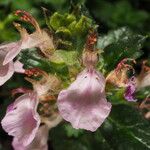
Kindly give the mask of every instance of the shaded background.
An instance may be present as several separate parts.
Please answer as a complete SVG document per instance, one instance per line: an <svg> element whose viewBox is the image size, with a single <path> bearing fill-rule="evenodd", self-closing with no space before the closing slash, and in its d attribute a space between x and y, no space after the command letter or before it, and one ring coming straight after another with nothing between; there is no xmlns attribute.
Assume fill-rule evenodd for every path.
<svg viewBox="0 0 150 150"><path fill-rule="evenodd" d="M78 0L74 3L86 4L82 7L83 11L87 11L95 21L99 26L98 30L100 35L107 33L108 31L117 29L120 27L126 26L130 28L133 32L149 36L150 32L150 17L149 13L150 9L150 0L87 0ZM145 150L150 149L150 147L140 147L136 148L131 146L128 147L128 142L125 141L128 136L120 137L115 136L111 137L108 132L107 139L111 141L108 145L103 137L101 132L98 130L94 135L85 131L79 130L77 131L73 129L69 125L65 126L61 125L54 129L50 132L49 145L49 149L60 150L76 150L74 149L83 150L99 150L97 149L106 150L114 149L117 150L135 150L133 149ZM42 27L46 27L41 7L47 8L51 14L56 11L65 12L69 10L71 1L67 0L12 0L0 0L0 43L6 41L10 41L19 39L19 35L13 26L12 22L15 18L13 12L18 9L22 9L30 12L38 21ZM4 86L0 87L0 120L4 115L6 110L6 106L11 102L10 89L16 88L21 85L26 84L20 75L14 75L12 79L7 82ZM11 150L11 137L8 137L6 133L0 128L0 150ZM150 46L148 38L144 44L143 49L144 53L140 59L147 59L150 55L148 47ZM116 146L118 142L122 142L124 146ZM109 124L106 123L106 127L109 133ZM114 138L120 138L120 141L116 139ZM131 138L127 140L132 140Z"/></svg>

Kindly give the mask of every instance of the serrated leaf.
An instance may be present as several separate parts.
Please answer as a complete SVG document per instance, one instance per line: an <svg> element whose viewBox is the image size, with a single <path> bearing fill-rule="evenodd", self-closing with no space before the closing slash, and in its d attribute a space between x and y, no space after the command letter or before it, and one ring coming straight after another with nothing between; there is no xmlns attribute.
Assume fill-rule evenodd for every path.
<svg viewBox="0 0 150 150"><path fill-rule="evenodd" d="M64 16L60 14L57 12L55 12L50 18L50 27L51 25L53 29L56 30L59 28L59 27L64 26Z"/></svg>
<svg viewBox="0 0 150 150"><path fill-rule="evenodd" d="M132 34L130 30L128 28L124 27L121 28L113 31L108 32L108 34L103 36L100 36L98 39L97 47L101 49L103 49L107 46L113 43L115 43L119 41L120 40L126 39L127 38Z"/></svg>
<svg viewBox="0 0 150 150"><path fill-rule="evenodd" d="M70 30L65 27L59 27L56 31L55 33L57 34L68 35L66 36L71 36L71 34Z"/></svg>
<svg viewBox="0 0 150 150"><path fill-rule="evenodd" d="M103 37L99 38L98 43L98 48L100 48L104 50L104 51L102 54L104 61L104 67L107 72L113 70L120 61L124 58L132 58L136 59L140 57L142 54L142 50L140 50L142 47L142 45L146 38L145 36L140 35L132 33L129 29L125 28L121 28L121 29L108 33L108 35Z"/></svg>
<svg viewBox="0 0 150 150"><path fill-rule="evenodd" d="M139 110L133 107L126 105L116 105L118 106L113 106L113 108L108 120L108 121L103 124L103 128L100 129L103 135L107 141L111 146L114 149L120 150L124 150L128 149L130 150L134 149L139 150L149 150L150 148L150 140L149 142L150 134L149 132L150 128L150 123L141 116ZM107 124L110 124L108 125L112 127L108 130ZM110 134L111 136L111 141L110 138Z"/></svg>

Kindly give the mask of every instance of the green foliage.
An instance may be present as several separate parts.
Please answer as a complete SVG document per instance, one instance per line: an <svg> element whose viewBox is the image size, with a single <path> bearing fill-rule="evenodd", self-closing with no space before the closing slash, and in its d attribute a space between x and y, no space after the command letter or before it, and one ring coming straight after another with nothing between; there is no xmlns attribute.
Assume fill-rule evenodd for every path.
<svg viewBox="0 0 150 150"><path fill-rule="evenodd" d="M0 30L1 34L0 38L0 42L5 41L13 41L19 38L19 33L18 35L12 25L10 26L17 18L11 13L17 9L24 9L32 13L41 25L45 27L45 21L40 7L42 6L47 8L51 14L48 19L47 26L56 34L56 39L61 39L58 41L58 48L54 53L49 60L42 57L33 49L22 51L18 58L23 62L26 68L38 67L47 72L58 75L64 82L64 86L68 86L80 71L82 68L80 60L81 55L85 42L85 40L90 28L96 28L94 21L94 18L100 26L99 31L102 32L111 31L99 37L97 46L100 50L101 55L100 57L100 61L97 68L105 74L107 74L116 67L117 64L124 58L135 58L137 61L147 57L150 54L145 52L145 50L149 46L148 42L144 43L149 33L149 29L148 22L149 16L147 11L143 9L137 9L133 3L140 3L140 1L132 1L132 5L128 0L109 1L99 0L92 1L88 0L72 0L72 4L66 0L36 0L30 1L4 0L0 2ZM64 122L50 131L49 138L50 142L54 150L135 150L150 150L150 123L143 117L141 112L138 108L137 103L133 103L127 102L124 98L124 88L109 87L107 90L107 98L112 104L112 110L109 117L96 132L92 132L74 129L70 124ZM7 84L2 87L0 94L5 92L6 96L0 95L1 100L0 107L1 107L0 114L0 118L2 118L6 111L6 107L14 100L9 95L11 89L21 86L29 87L30 85L23 79L24 75L15 75L12 79L7 82ZM149 94L150 89L148 87L134 93L139 102L146 98ZM86 5L94 17L93 19L81 11L84 8L80 5L86 3ZM0 149L9 150L1 144L2 137L0 136ZM69 8L71 8L71 13L69 13ZM140 32L145 33L142 36ZM81 8L77 11L74 9ZM121 26L127 26L130 28L123 27Z"/></svg>
<svg viewBox="0 0 150 150"><path fill-rule="evenodd" d="M91 19L83 15L79 16L75 16L75 15L71 13L71 14L66 13L64 14L63 15L57 12L50 17L50 20L48 26L52 27L52 28L58 36L58 37L62 38L62 41L67 40L70 44L72 46L68 48L81 51L83 48L87 34L88 34L90 28L94 28L94 26ZM63 42L60 43L63 44Z"/></svg>
<svg viewBox="0 0 150 150"><path fill-rule="evenodd" d="M72 51L60 50L56 50L52 56L51 61L57 63L64 63L68 66L71 66L79 64L78 59L78 53L76 51Z"/></svg>
<svg viewBox="0 0 150 150"><path fill-rule="evenodd" d="M109 90L107 93L107 98L113 105L124 104L131 104L129 103L125 100L123 95L124 95L125 88L119 88L113 87L109 87L108 86Z"/></svg>
<svg viewBox="0 0 150 150"><path fill-rule="evenodd" d="M137 99L142 100L143 100L150 95L150 94L149 90L150 92L150 87L145 87L145 88L138 90L135 95L136 95Z"/></svg>
<svg viewBox="0 0 150 150"><path fill-rule="evenodd" d="M62 124L55 128L51 130L50 135L50 137L52 144L55 148L55 150L73 150L77 149L82 150L93 150L97 149L108 150L108 149L113 150L126 150L124 149L130 150L134 149L139 150L146 150L150 149L150 144L149 140L150 134L149 135L150 126L149 128L150 123L143 118L139 113L139 112L136 108L126 105L117 105L113 107L111 114L107 121L102 125L102 127L95 132L91 133L86 131L73 129L72 127L67 124Z"/></svg>
<svg viewBox="0 0 150 150"><path fill-rule="evenodd" d="M116 149L135 149L139 150L143 149L147 150L150 149L150 144L149 139L150 135L148 131L150 130L149 126L150 124L150 123L143 118L139 113L139 111L135 108L130 106L124 105L116 105L118 106L114 106L111 113L109 121L112 125L113 130L109 132L109 136L108 134L107 136L107 127L105 130L105 123L104 126L103 131L102 131L104 136L108 139L111 137L109 137L110 133L112 136L110 141L109 142L115 150Z"/></svg>
<svg viewBox="0 0 150 150"><path fill-rule="evenodd" d="M129 26L135 30L135 29L137 30L141 29L145 27L146 21L148 21L149 17L148 13L147 12L142 10L138 10L132 7L131 3L128 1L127 0L123 0L116 2L111 3L107 1L101 0L103 1L100 1L96 0L95 5L94 4L95 8L94 10L93 8L93 12L96 17L100 19L105 23L106 23L109 28L114 28L124 26Z"/></svg>
<svg viewBox="0 0 150 150"><path fill-rule="evenodd" d="M103 56L103 66L106 72L113 70L120 61L125 58L131 58L135 59L139 58L142 54L143 53L141 49L142 47L142 45L146 38L146 36L139 35L132 32L129 29L125 28L120 28L120 29L110 32L105 36L99 37L98 42L98 48L103 49L102 58Z"/></svg>

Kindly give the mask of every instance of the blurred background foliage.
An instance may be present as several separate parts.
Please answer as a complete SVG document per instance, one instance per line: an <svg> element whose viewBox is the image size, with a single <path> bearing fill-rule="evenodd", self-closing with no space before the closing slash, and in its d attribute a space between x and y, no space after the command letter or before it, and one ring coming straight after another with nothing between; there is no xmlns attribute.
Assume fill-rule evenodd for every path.
<svg viewBox="0 0 150 150"><path fill-rule="evenodd" d="M73 34L74 39L79 38L78 34L81 32L72 32L71 27L66 25L66 28L62 28L63 21L59 20L59 24L54 24L56 23L55 19L59 16L61 19L66 21L65 15L59 15L75 9L73 4L77 4L84 15L88 16L89 25L92 19L95 23L99 25L98 30L99 31L98 48L102 49L104 52L98 68L100 70L105 74L113 70L117 63L125 57L131 57L137 59L138 63L135 67L138 73L140 71L141 61L145 59L150 59L149 43L150 27L149 25L150 21L150 1L148 0L73 0L34 0L30 1L24 0L0 0L0 43L7 41L14 41L19 39L19 35L13 26L12 22L16 20L16 18L13 14L14 11L18 9L22 9L30 12L38 21L42 27L47 27L45 21L42 7L49 10L49 15L53 15L53 17L49 23L58 33ZM49 138L49 150L100 150L150 150L150 125L149 121L145 120L142 114L138 109L136 104L130 104L124 100L122 96L123 90L121 89L111 89L108 94L108 98L114 106L110 115L110 116L97 131L93 133L82 130L76 130L66 123L62 123L50 131ZM14 75L12 79L8 81L5 85L0 88L0 120L4 115L8 104L12 102L12 98L10 94L11 89L24 85L25 86L31 86L23 80L23 76L19 75ZM38 61L37 66L40 67L40 63L44 64L46 71L50 65L52 69L58 67L58 70L66 71L66 67L67 65L72 63L72 56L77 54L72 53L71 51L67 54L61 50L59 55L63 56L65 65L60 67L53 64L44 63L33 55L29 58L28 50L23 56L22 59L26 60L26 58ZM8 137L6 133L0 128L0 150L11 150L11 137ZM149 89L143 89L145 90L136 96L142 101L149 93ZM77 49L80 45L76 42L73 46ZM82 38L80 38L79 42L83 43ZM79 11L75 11L74 13L81 12ZM82 22L82 18L78 21ZM69 60L68 64L65 60ZM54 15L53 13L57 11ZM127 51L123 50L127 49Z"/></svg>

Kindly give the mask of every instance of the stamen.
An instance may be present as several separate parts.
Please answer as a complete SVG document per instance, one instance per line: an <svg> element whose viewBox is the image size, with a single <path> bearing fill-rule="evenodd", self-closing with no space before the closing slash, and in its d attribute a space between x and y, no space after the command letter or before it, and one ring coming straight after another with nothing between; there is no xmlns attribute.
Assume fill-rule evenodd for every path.
<svg viewBox="0 0 150 150"><path fill-rule="evenodd" d="M20 19L26 22L28 22L32 24L38 32L41 32L41 30L38 23L37 22L32 15L27 12L23 10L17 10L16 12L15 10L15 15L18 16L20 16Z"/></svg>
<svg viewBox="0 0 150 150"><path fill-rule="evenodd" d="M13 22L13 24L20 33L20 34L23 40L24 39L29 36L28 35L28 34L25 28L21 27L22 26L18 23Z"/></svg>

